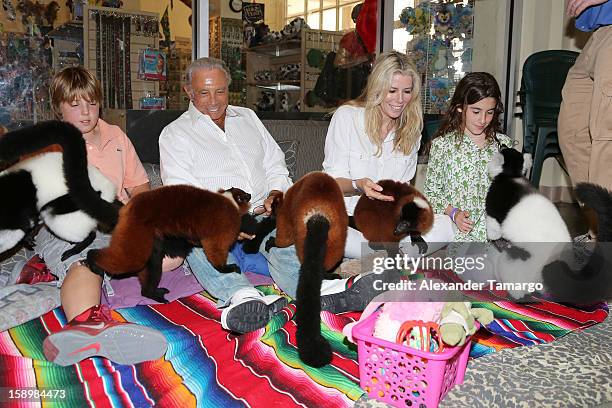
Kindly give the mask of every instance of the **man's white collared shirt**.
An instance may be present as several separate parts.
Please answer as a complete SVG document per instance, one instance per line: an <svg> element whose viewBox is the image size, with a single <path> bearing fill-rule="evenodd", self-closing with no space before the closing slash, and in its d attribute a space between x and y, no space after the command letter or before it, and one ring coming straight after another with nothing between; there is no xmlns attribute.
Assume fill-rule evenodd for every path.
<svg viewBox="0 0 612 408"><path fill-rule="evenodd" d="M159 139L161 176L164 185L187 184L214 191L234 187L239 188L251 194L251 208L261 205L271 190L286 191L291 184L283 152L253 111L245 107L228 106L225 121L225 131L219 128L208 115L204 115L190 102L189 109L178 118L163 129Z"/></svg>

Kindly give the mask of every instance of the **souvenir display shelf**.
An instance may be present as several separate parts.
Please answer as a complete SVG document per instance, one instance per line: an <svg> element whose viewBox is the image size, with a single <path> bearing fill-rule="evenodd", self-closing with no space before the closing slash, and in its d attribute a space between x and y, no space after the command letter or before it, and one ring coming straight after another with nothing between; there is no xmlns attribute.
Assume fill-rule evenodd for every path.
<svg viewBox="0 0 612 408"><path fill-rule="evenodd" d="M209 24L209 55L223 60L229 68L232 80L230 84L230 104L242 106L246 105L245 73L241 50L243 42L243 23L241 19L215 17L210 19Z"/></svg>
<svg viewBox="0 0 612 408"><path fill-rule="evenodd" d="M28 33L4 31L0 33L0 125L11 128L34 123L38 121L53 119L54 115L51 111L48 94L48 85L53 74L51 49L44 47L44 40L42 35Z"/></svg>
<svg viewBox="0 0 612 408"><path fill-rule="evenodd" d="M289 39L256 46L245 49L246 55L246 85L247 91L246 106L257 111L286 112L323 112L331 110L320 106L309 107L304 103L306 94L315 87L321 68L309 66L306 57L309 51L314 48L320 50L324 53L337 49L344 32L307 29L302 29L298 38ZM298 72L293 72L287 76L282 75L282 69L293 64L298 64ZM269 94L267 98L262 97L264 93ZM269 103L262 104L262 98ZM262 78L262 74L269 74Z"/></svg>
<svg viewBox="0 0 612 408"><path fill-rule="evenodd" d="M192 56L191 38L176 36L168 58L168 76L166 82L160 82L160 95L166 96L167 100L167 109L185 110L188 108L189 100L183 89L186 70L191 62Z"/></svg>
<svg viewBox="0 0 612 408"><path fill-rule="evenodd" d="M158 49L159 43L159 15L155 13L84 5L84 13L83 26L85 66L96 74L102 85L104 93L103 107L125 109L140 108L140 102L143 98L159 96L160 92L160 82L147 80L139 78L139 58L142 51L148 48L153 49ZM118 25L122 21L126 23L125 37L122 37L119 29L102 34L109 38L99 38L100 28L97 24L97 16L114 17ZM103 41L110 42L121 56L114 55L114 59L108 56L104 57L100 51ZM114 61L118 64L109 70L109 61ZM127 73L126 77L121 77L117 74Z"/></svg>

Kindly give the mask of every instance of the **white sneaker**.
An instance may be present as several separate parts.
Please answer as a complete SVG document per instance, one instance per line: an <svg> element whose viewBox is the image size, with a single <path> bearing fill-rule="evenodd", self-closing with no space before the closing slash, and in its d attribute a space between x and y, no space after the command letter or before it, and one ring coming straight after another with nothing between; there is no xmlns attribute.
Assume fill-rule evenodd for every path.
<svg viewBox="0 0 612 408"><path fill-rule="evenodd" d="M221 324L224 329L240 333L247 333L263 327L267 324L272 316L284 308L288 303L287 299L278 295L264 295L256 289L251 287L239 289L232 297L229 306L222 311L221 318Z"/></svg>

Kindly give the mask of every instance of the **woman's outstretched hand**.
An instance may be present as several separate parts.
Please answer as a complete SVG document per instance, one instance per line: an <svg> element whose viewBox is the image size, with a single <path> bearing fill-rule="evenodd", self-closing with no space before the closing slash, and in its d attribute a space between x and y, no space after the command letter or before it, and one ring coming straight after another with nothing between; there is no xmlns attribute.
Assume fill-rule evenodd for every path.
<svg viewBox="0 0 612 408"><path fill-rule="evenodd" d="M382 194L383 187L368 178L363 178L355 181L355 185L370 199L375 199L383 201L394 201L394 197Z"/></svg>

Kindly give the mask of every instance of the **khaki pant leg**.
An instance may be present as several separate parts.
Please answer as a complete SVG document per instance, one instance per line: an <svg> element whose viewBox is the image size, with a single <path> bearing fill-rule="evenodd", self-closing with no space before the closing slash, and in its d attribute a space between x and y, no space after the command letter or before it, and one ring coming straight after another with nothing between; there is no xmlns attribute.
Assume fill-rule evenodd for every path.
<svg viewBox="0 0 612 408"><path fill-rule="evenodd" d="M593 38L591 37L582 52L578 57L573 67L569 71L562 92L562 102L558 120L558 138L563 157L573 184L588 181L589 162L591 157L591 138L589 128L590 108L591 110L594 85L590 70Z"/></svg>
<svg viewBox="0 0 612 408"><path fill-rule="evenodd" d="M590 128L592 144L589 168L589 181L612 190L612 25L598 29L593 35L594 43L594 66L593 64L594 84L593 98L591 107Z"/></svg>

